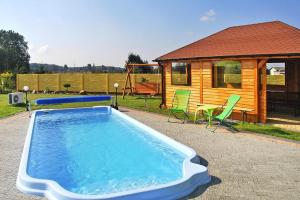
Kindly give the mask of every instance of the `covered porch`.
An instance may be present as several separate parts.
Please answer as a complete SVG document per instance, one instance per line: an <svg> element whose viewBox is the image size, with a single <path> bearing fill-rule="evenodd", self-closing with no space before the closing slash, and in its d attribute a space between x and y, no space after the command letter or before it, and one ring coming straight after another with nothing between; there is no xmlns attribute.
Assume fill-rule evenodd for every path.
<svg viewBox="0 0 300 200"><path fill-rule="evenodd" d="M300 125L300 117L299 119L300 111L300 58L284 58L282 59L268 59L266 66L266 93L267 119L271 120L275 118L290 118L297 121L297 119Z"/></svg>

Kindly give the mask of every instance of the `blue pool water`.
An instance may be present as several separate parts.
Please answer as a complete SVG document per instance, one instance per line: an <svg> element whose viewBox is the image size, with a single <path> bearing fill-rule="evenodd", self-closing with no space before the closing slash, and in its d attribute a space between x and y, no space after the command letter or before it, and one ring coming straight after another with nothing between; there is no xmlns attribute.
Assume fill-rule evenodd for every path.
<svg viewBox="0 0 300 200"><path fill-rule="evenodd" d="M55 181L64 188L70 191L80 194L105 194L119 192L167 183L182 178L183 161L186 156L167 144L148 134L143 130L133 125L117 115L109 114L108 108L102 108L92 108L61 110L55 110L47 112L37 112L35 118L27 168L28 175L34 178L51 180Z"/></svg>

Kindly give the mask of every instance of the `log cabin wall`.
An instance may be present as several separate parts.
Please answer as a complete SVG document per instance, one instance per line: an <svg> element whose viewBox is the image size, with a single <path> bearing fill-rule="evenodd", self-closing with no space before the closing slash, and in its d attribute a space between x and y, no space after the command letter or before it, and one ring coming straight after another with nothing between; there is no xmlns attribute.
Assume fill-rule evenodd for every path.
<svg viewBox="0 0 300 200"><path fill-rule="evenodd" d="M241 99L237 106L252 109L254 109L254 111L248 115L248 121L257 122L259 118L258 115L258 106L257 65L257 60L241 60L242 68L242 89L226 88L213 88L212 77L212 61L195 61L191 63L191 86L180 86L171 84L171 62L164 63L165 72L166 94L166 106L171 108L174 92L178 89L184 89L191 90L191 95L189 107L189 112L194 112L196 108L199 103L213 104L222 105L228 98L232 94L236 94L241 96ZM232 114L232 118L241 120L241 112L235 112Z"/></svg>
<svg viewBox="0 0 300 200"><path fill-rule="evenodd" d="M212 71L212 62L202 62L203 70L202 74L203 80L203 103L210 104L215 104L220 105L224 104L230 95L235 94L241 96L241 99L236 106L245 108L254 109L254 111L248 115L248 121L256 122L258 120L257 113L258 115L257 98L257 79L256 81L257 73L257 60L242 60L241 63L242 67L241 76L241 89L229 88L213 88L212 80L213 76ZM241 120L241 112L235 112L232 114L232 118Z"/></svg>
<svg viewBox="0 0 300 200"><path fill-rule="evenodd" d="M167 107L171 107L174 94L177 89L190 90L191 90L191 95L189 105L189 112L194 112L197 106L200 102L200 80L201 82L200 75L200 62L191 62L191 86L176 85L172 85L171 82L171 62L167 62L169 63L164 63L165 75L165 79L166 105Z"/></svg>

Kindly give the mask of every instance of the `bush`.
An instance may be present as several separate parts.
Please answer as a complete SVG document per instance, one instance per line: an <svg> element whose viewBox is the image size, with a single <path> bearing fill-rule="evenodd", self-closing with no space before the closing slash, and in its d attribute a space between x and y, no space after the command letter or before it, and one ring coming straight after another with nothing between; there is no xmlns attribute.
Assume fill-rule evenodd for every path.
<svg viewBox="0 0 300 200"><path fill-rule="evenodd" d="M66 88L66 92L68 92L68 88L71 87L71 84L67 83L65 83L64 86Z"/></svg>
<svg viewBox="0 0 300 200"><path fill-rule="evenodd" d="M141 83L144 83L149 82L147 81L149 80L144 77L141 78Z"/></svg>
<svg viewBox="0 0 300 200"><path fill-rule="evenodd" d="M16 75L13 74L8 72L7 72L0 74L0 93L6 93L4 94L12 92L14 90L15 90L16 85L15 83Z"/></svg>

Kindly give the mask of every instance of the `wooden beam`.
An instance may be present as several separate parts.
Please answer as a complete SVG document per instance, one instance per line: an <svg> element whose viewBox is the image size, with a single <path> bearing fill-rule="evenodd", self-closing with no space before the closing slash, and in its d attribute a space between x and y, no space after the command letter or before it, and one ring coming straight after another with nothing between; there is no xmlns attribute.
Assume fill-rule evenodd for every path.
<svg viewBox="0 0 300 200"><path fill-rule="evenodd" d="M125 68L126 67L141 67L150 66L148 67L154 66L158 66L160 65L155 63L151 64L139 64L129 63L131 64L126 64Z"/></svg>
<svg viewBox="0 0 300 200"><path fill-rule="evenodd" d="M125 65L127 72L125 83L123 90L122 98L124 99L126 92L126 90L130 90L130 95L133 95L133 90L131 78L130 74L133 72L133 68L136 67L145 67L158 66L158 67L161 65L157 64L138 64L130 63ZM129 83L129 88L128 86Z"/></svg>
<svg viewBox="0 0 300 200"><path fill-rule="evenodd" d="M166 91L165 76L165 70L163 66L163 64L159 63L159 66L161 70L161 82L162 94L162 98L160 106L159 105L160 109L167 107L166 106Z"/></svg>
<svg viewBox="0 0 300 200"><path fill-rule="evenodd" d="M173 59L159 61L163 63L166 62L191 62L204 61L202 62L208 61L212 61L229 60L249 60L258 59L256 60L265 59L289 59L300 58L300 56L247 56L243 57L224 57L206 58L195 58L181 59L177 59L171 60Z"/></svg>
<svg viewBox="0 0 300 200"><path fill-rule="evenodd" d="M266 65L267 61L267 59L263 59L259 61L258 64L258 69L260 69Z"/></svg>
<svg viewBox="0 0 300 200"><path fill-rule="evenodd" d="M133 67L128 66L127 68L126 66L127 72L125 83L123 90L122 98L124 99L126 92L127 89L131 89L130 90L132 96L133 91L132 90L131 78L130 75L133 69ZM129 83L130 88L127 87L128 81Z"/></svg>

